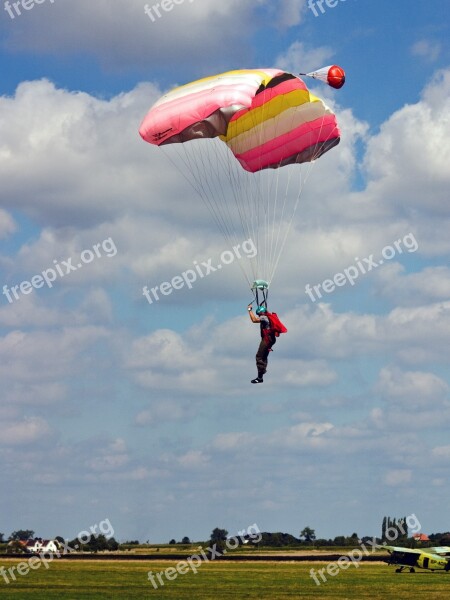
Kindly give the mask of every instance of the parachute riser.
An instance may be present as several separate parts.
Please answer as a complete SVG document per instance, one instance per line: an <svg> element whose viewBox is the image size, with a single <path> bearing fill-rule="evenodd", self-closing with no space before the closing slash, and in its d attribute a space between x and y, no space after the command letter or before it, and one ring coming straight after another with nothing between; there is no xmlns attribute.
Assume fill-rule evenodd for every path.
<svg viewBox="0 0 450 600"><path fill-rule="evenodd" d="M269 289L269 285L266 281L262 280L257 280L253 282L252 289L254 293L254 300L258 306L264 306L267 311L267 306Z"/></svg>

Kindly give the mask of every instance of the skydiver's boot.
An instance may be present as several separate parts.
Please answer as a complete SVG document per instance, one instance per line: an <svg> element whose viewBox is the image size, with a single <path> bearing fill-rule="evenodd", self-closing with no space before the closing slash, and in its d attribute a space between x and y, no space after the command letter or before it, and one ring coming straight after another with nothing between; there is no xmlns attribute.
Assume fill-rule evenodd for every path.
<svg viewBox="0 0 450 600"><path fill-rule="evenodd" d="M262 377L258 377L252 380L251 381L252 385L253 384L263 383L263 379Z"/></svg>

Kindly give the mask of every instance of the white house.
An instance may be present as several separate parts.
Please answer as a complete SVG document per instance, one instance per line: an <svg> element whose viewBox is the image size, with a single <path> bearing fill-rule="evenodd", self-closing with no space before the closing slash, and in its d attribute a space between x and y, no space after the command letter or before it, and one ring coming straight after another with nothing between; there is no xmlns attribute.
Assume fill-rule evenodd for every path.
<svg viewBox="0 0 450 600"><path fill-rule="evenodd" d="M34 553L48 552L52 553L56 553L59 548L59 542L56 540L44 540L41 538L36 538L33 540L31 539L26 542L25 548L27 552Z"/></svg>

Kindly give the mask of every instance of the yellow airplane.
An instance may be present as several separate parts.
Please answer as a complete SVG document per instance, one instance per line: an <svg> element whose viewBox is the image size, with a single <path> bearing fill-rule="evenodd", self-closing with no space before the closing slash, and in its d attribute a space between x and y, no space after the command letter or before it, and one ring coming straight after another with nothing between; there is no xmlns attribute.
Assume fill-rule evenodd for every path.
<svg viewBox="0 0 450 600"><path fill-rule="evenodd" d="M386 562L390 565L397 565L398 567L395 572L400 573L406 568L412 573L415 572L415 568L419 568L434 571L439 570L450 571L450 547L446 546L425 548L421 549L412 549L408 548L383 545L382 547L386 549L390 555Z"/></svg>

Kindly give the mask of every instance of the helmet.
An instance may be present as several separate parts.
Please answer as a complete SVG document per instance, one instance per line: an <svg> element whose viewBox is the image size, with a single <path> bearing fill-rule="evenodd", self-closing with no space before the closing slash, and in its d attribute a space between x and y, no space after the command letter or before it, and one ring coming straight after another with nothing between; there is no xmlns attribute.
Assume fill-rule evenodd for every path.
<svg viewBox="0 0 450 600"><path fill-rule="evenodd" d="M257 315L259 315L267 312L267 310L265 306L261 305L255 311Z"/></svg>

